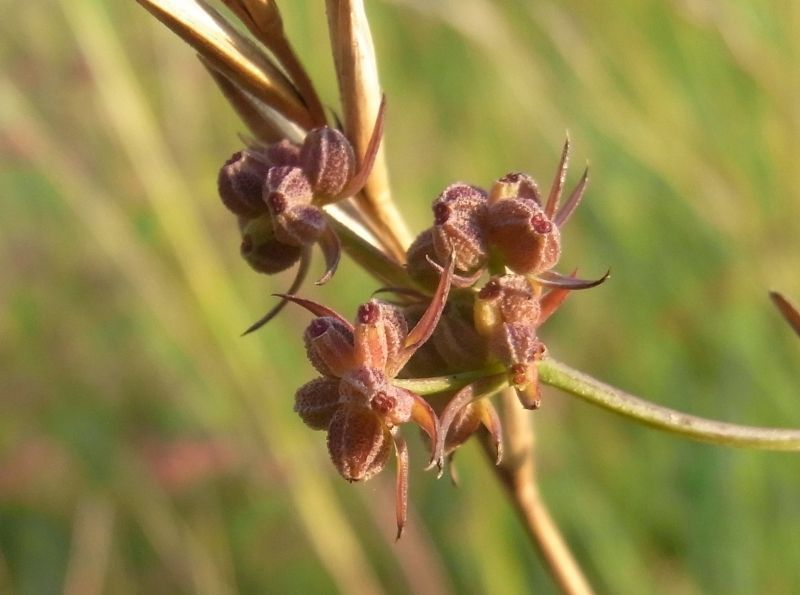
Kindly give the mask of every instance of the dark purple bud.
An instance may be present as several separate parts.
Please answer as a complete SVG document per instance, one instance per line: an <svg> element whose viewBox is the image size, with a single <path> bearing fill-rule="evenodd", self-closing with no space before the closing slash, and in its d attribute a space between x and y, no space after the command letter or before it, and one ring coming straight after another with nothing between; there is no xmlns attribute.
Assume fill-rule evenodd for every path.
<svg viewBox="0 0 800 595"><path fill-rule="evenodd" d="M272 167L268 172L264 190L264 200L273 218L276 238L285 243L298 246L306 246L319 240L326 229L327 224L321 210L311 204L312 197L311 186L301 169L294 167Z"/></svg>
<svg viewBox="0 0 800 595"><path fill-rule="evenodd" d="M298 389L295 395L294 411L299 414L305 423L312 428L318 430L327 429L334 414L339 405L338 380L331 378L317 378L305 384Z"/></svg>
<svg viewBox="0 0 800 595"><path fill-rule="evenodd" d="M353 177L355 169L355 156L352 146L343 133L336 129L325 126L313 130L308 133L303 144L300 155L301 166L311 184L315 196L324 200L336 197Z"/></svg>
<svg viewBox="0 0 800 595"><path fill-rule="evenodd" d="M302 253L302 248L294 245L285 244L277 239L271 218L267 214L246 222L242 228L242 240L240 250L242 256L254 270L267 274L274 274L286 270L298 261Z"/></svg>
<svg viewBox="0 0 800 595"><path fill-rule="evenodd" d="M269 145L262 151L266 161L270 166L277 166L300 167L300 146L285 139Z"/></svg>
<svg viewBox="0 0 800 595"><path fill-rule="evenodd" d="M238 215L249 218L254 218L266 212L266 206L262 200L262 188L267 174L268 166L262 161L252 155L247 151L241 151L234 154L228 159L220 170L218 177L218 191L223 203L229 210Z"/></svg>

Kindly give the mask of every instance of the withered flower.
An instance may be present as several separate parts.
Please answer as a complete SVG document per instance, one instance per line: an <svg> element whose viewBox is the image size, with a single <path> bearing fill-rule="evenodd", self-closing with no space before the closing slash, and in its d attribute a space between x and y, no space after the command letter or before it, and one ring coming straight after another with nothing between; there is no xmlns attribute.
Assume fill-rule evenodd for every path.
<svg viewBox="0 0 800 595"><path fill-rule="evenodd" d="M329 281L337 269L341 254L341 244L322 207L354 195L361 191L368 178L380 145L385 111L385 100L380 107L367 150L357 170L353 148L342 132L326 126L316 128L308 133L301 147L284 140L267 146L264 151L246 151L245 156L225 165L220 173L220 192L226 205L232 204L243 211L257 201L252 196L258 173L262 173L260 203L272 219L272 226L275 240L281 244L300 248L304 255L304 264L308 257L308 250L315 244L320 245L326 264L326 271L316 284L321 285ZM274 317L287 302L283 300L247 329L245 334L255 331ZM288 293L293 295L304 280L308 267L301 265ZM234 169L240 162L244 164Z"/></svg>
<svg viewBox="0 0 800 595"><path fill-rule="evenodd" d="M349 481L367 480L383 469L393 448L397 456L397 524L399 538L406 520L408 469L406 445L399 433L399 425L414 421L429 436L435 449L439 433L437 417L428 402L409 390L393 384L393 380L421 345L429 339L437 325L450 290L453 262L451 257L446 273L442 276L429 305L414 328L410 330L400 309L396 306L373 299L359 307L355 325L321 304L289 295L281 297L304 307L317 316L308 326L304 335L309 360L323 376L304 384L296 393L295 410L309 427L327 430L329 454L339 473Z"/></svg>

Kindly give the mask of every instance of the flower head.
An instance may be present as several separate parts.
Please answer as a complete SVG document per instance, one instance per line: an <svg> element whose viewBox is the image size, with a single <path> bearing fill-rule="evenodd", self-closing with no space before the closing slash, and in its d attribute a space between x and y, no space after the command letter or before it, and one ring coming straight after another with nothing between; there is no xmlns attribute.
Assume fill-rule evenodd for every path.
<svg viewBox="0 0 800 595"><path fill-rule="evenodd" d="M300 387L295 396L295 410L309 427L327 430L329 455L339 473L350 482L367 480L382 470L389 458L393 445L398 457L398 537L405 522L405 489L408 471L404 444L398 434L399 426L409 422L418 424L430 438L435 450L438 433L438 420L431 406L420 395L392 383L395 377L419 348L430 338L440 318L449 292L454 263L451 257L447 270L442 276L428 307L410 331L400 308L374 299L359 307L355 324L350 323L337 313L322 305L299 297L286 295L281 297L304 307L316 315L303 333L309 360L322 375Z"/></svg>

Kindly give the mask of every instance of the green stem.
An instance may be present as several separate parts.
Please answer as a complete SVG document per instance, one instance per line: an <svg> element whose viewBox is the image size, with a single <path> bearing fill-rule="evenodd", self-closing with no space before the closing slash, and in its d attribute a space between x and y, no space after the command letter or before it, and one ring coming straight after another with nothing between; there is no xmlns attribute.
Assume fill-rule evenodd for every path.
<svg viewBox="0 0 800 595"><path fill-rule="evenodd" d="M654 404L603 383L560 362L547 358L539 363L539 378L543 383L553 386L593 404L653 427L683 436L694 440L728 446L791 451L800 450L800 430L743 426L701 418Z"/></svg>
<svg viewBox="0 0 800 595"><path fill-rule="evenodd" d="M419 395L428 395L441 392L460 389L469 384L482 378L503 373L506 369L500 364L495 364L485 368L456 374L425 378L411 378L411 379L399 378L395 379L391 382L396 386L409 390Z"/></svg>

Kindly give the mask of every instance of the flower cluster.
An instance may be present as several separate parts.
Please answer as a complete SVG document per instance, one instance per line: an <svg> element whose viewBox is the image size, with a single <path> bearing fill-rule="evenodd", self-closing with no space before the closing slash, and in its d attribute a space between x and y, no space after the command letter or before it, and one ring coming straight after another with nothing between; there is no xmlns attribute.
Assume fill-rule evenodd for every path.
<svg viewBox="0 0 800 595"><path fill-rule="evenodd" d="M408 459L405 443L398 433L398 426L412 421L421 427L435 446L439 435L437 417L430 404L418 395L394 383L395 378L419 347L429 339L437 325L449 293L453 266L442 276L433 298L417 324L409 331L406 319L398 307L372 299L358 309L355 325L321 304L293 296L283 297L304 307L316 315L305 331L304 336L308 358L322 376L303 385L296 393L295 410L307 425L314 429L327 431L329 453L334 464L342 476L349 481L366 480L382 470L389 457L392 443L397 456L398 538L404 525L407 495Z"/></svg>
<svg viewBox="0 0 800 595"><path fill-rule="evenodd" d="M310 428L327 431L328 451L337 470L348 481L365 481L384 469L393 449L397 457L398 537L405 522L408 478L408 452L399 426L413 421L429 441L430 463L441 471L460 446L475 433L490 440L499 463L502 456L501 419L488 398L501 389L513 387L523 406L533 410L541 405L537 365L548 354L538 330L573 290L593 287L607 279L585 280L555 272L561 255L561 230L582 199L588 180L587 171L561 205L570 146L566 142L548 196L543 196L531 175L510 172L494 182L488 190L461 181L445 188L432 204L433 224L408 245L387 223L384 197L367 185L383 135L385 100L367 83L378 79L352 77L348 65L337 63L348 56L361 66L371 49L355 20L339 14L331 22L346 128L334 117L330 123L312 84L287 43L276 4L233 1L227 4L258 40L265 44L288 77L265 73L275 87L253 87L250 76L209 59L215 81L259 138L227 160L219 172L218 191L224 204L237 218L241 236L241 255L254 270L269 276L297 265L296 277L277 305L245 332L250 332L264 325L288 303L297 303L315 316L303 334L308 357L320 376L302 385L295 394L295 410ZM327 267L317 285L332 279L344 248L376 275L391 282L392 301L370 300L359 308L354 325L328 307L297 295L309 270L312 246L319 245ZM374 237L370 240L349 228L338 238L325 207L355 197L346 213ZM271 110L292 123L288 126L276 126ZM374 124L366 111L376 107ZM284 130L298 134L287 138Z"/></svg>
<svg viewBox="0 0 800 595"><path fill-rule="evenodd" d="M349 140L340 130L325 125L309 131L301 145L286 139L266 145L255 144L233 154L222 167L218 176L218 190L223 203L237 218L242 237L241 255L255 271L266 274L274 274L283 271L300 262L297 276L288 293L293 294L303 282L308 269L310 246L320 245L326 264L326 272L316 283L321 286L330 279L338 266L341 250L340 242L328 222L322 207L357 194L368 178L382 135L384 109L382 104L366 153L357 170L355 153ZM251 332L266 324L287 302L283 301L245 331Z"/></svg>
<svg viewBox="0 0 800 595"><path fill-rule="evenodd" d="M523 173L509 173L497 180L489 192L472 185L459 183L448 186L433 203L434 225L419 235L408 251L409 274L421 285L428 285L442 267L434 260L421 257L430 251L438 261L446 257L451 245L455 253L454 285L463 288L475 287L487 273L490 278L476 291L472 291L473 329L485 346L488 359L502 363L508 384L514 387L523 406L532 409L539 407L541 400L536 365L545 355L546 349L538 337L538 329L560 305L571 290L589 288L602 283L609 274L595 280L584 280L554 272L561 253L561 229L580 202L588 181L587 170L564 204L560 205L569 156L569 141L564 146L552 186L545 202L534 179ZM470 387L455 397L441 415L439 450L436 457L440 465L448 429L466 404L481 396ZM446 352L441 341L436 344L439 351Z"/></svg>
<svg viewBox="0 0 800 595"><path fill-rule="evenodd" d="M281 294L282 303L294 302L316 315L303 333L308 357L321 376L301 386L295 397L295 410L310 428L327 431L328 452L339 473L349 481L367 480L383 469L393 449L397 458L398 536L405 522L409 456L398 426L412 421L422 429L430 442L431 463L441 470L459 446L483 427L495 446L498 463L502 456L502 432L500 418L487 397L505 387L514 387L524 407L535 410L541 402L536 363L547 353L537 331L572 290L593 287L606 279L584 280L554 272L561 253L561 229L582 198L587 182L586 172L563 206L559 207L570 148L566 143L548 199L543 201L534 179L523 173L507 174L495 182L489 192L465 183L450 184L433 203L433 225L419 235L406 252L409 287L386 288L396 295L396 304L372 299L358 309L355 325L326 306L292 294ZM261 149L249 149L222 167L219 186L224 201L243 221L243 254L254 268L270 274L295 262L313 241L326 248L325 234L332 234L319 206L342 197L354 178L351 147L342 134L328 127L311 132L301 147L282 141ZM426 398L410 389L421 376L473 375L459 388Z"/></svg>

